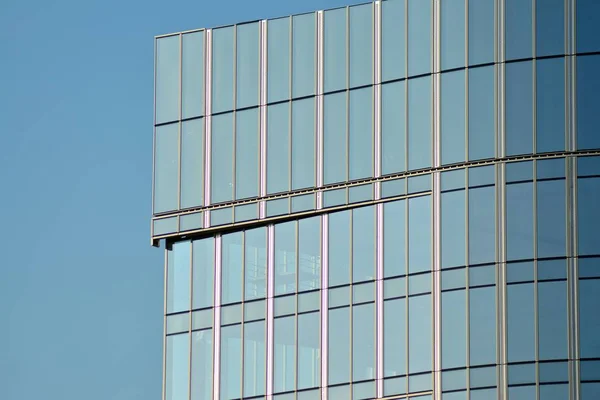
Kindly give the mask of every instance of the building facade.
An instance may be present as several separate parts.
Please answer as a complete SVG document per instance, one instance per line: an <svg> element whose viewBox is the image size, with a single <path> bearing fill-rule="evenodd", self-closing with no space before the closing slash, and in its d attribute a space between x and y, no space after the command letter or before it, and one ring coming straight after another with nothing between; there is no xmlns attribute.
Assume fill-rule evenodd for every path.
<svg viewBox="0 0 600 400"><path fill-rule="evenodd" d="M336 9L157 37L155 41L155 115L152 244L165 243L165 295L164 400L297 399L600 400L600 55L600 2L596 0L384 0Z"/></svg>

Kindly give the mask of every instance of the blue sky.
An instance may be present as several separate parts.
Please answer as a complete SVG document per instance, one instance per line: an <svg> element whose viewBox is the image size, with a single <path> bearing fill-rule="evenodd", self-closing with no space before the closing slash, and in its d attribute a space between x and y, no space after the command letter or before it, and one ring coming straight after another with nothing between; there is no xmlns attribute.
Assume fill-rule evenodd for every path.
<svg viewBox="0 0 600 400"><path fill-rule="evenodd" d="M177 1L1 0L0 5L0 247L0 386L3 400L137 400L160 400L161 384L163 288L162 251L149 246L151 185L153 98L153 37L158 34L303 12L361 2L345 0L263 0Z"/></svg>

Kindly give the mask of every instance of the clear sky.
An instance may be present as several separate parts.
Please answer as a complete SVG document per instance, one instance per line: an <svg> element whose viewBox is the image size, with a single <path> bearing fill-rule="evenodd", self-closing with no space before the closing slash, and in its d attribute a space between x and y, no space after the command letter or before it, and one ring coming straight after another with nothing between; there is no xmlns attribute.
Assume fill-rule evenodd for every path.
<svg viewBox="0 0 600 400"><path fill-rule="evenodd" d="M153 37L158 34L284 15L363 2L350 0L208 0L184 1L0 0L0 289L0 397L4 400L157 400L161 399L163 296L163 251L150 247L153 77Z"/></svg>

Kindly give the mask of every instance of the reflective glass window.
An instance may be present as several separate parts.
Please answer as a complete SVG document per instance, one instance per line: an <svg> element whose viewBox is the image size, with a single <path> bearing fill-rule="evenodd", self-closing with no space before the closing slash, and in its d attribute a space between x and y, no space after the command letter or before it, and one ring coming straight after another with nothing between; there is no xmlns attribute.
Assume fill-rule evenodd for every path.
<svg viewBox="0 0 600 400"><path fill-rule="evenodd" d="M373 4L366 4L349 7L349 79L350 87L354 87L361 86L373 83L373 66L374 62L373 45L373 36L374 32L373 25Z"/></svg>
<svg viewBox="0 0 600 400"><path fill-rule="evenodd" d="M242 396L241 384L242 372L242 346L241 325L221 327L220 366L220 395L222 400L234 399Z"/></svg>
<svg viewBox="0 0 600 400"><path fill-rule="evenodd" d="M319 217L310 218L299 220L298 235L298 291L302 291L316 289L320 288L321 262L320 242L321 234L320 226L321 218Z"/></svg>
<svg viewBox="0 0 600 400"><path fill-rule="evenodd" d="M496 298L495 287L484 287L482 288L470 289L469 294L469 361L471 365L475 365L496 364Z"/></svg>
<svg viewBox="0 0 600 400"><path fill-rule="evenodd" d="M579 279L579 332L580 354L580 358L596 358L600 357L600 318L598 318L598 304L600 304L600 279L583 280Z"/></svg>
<svg viewBox="0 0 600 400"><path fill-rule="evenodd" d="M204 41L205 31L200 31L182 35L182 63L181 68L182 80L181 93L182 109L182 119L204 115Z"/></svg>
<svg viewBox="0 0 600 400"><path fill-rule="evenodd" d="M562 179L557 181L545 181L537 182L537 257L554 257L566 255L566 206L565 183Z"/></svg>
<svg viewBox="0 0 600 400"><path fill-rule="evenodd" d="M432 0L408 0L408 6L408 75L411 76L423 74L431 72L431 61L432 47L431 42L432 32L431 28L432 10Z"/></svg>
<svg viewBox="0 0 600 400"><path fill-rule="evenodd" d="M328 323L329 321L328 344L328 369L329 367L328 375L329 385L350 382L350 371L351 367L350 358L351 343L350 338L350 311L349 307L335 309L329 310Z"/></svg>
<svg viewBox="0 0 600 400"><path fill-rule="evenodd" d="M253 396L264 395L266 390L266 346L265 321L258 321L244 324L244 385L243 392L244 396Z"/></svg>
<svg viewBox="0 0 600 400"><path fill-rule="evenodd" d="M267 111L267 192L272 193L283 192L289 190L289 182L290 172L289 168L290 144L290 105L288 102L268 106Z"/></svg>
<svg viewBox="0 0 600 400"><path fill-rule="evenodd" d="M562 58L548 59L537 60L536 65L536 88L537 92L536 97L536 151L540 152L561 151L565 149L565 114L564 61L563 57Z"/></svg>
<svg viewBox="0 0 600 400"><path fill-rule="evenodd" d="M600 396L600 383L585 383L581 385L581 392L580 399L583 400L591 400L598 399Z"/></svg>
<svg viewBox="0 0 600 400"><path fill-rule="evenodd" d="M156 55L155 112L155 120L156 124L177 120L179 119L179 95L180 65L179 61L180 57L180 38L178 35L156 39Z"/></svg>
<svg viewBox="0 0 600 400"><path fill-rule="evenodd" d="M298 370L297 383L298 389L302 389L316 387L320 385L320 313L310 313L298 315L298 342L297 365Z"/></svg>
<svg viewBox="0 0 600 400"><path fill-rule="evenodd" d="M577 30L576 34L577 42L577 53L597 51L600 50L600 3L595 0L578 0L576 4L577 10L576 9Z"/></svg>
<svg viewBox="0 0 600 400"><path fill-rule="evenodd" d="M292 189L297 189L315 186L315 161L316 157L315 144L315 102L314 98L292 101Z"/></svg>
<svg viewBox="0 0 600 400"><path fill-rule="evenodd" d="M156 127L154 171L154 213L158 213L178 209L178 196L179 158L179 125L178 123Z"/></svg>
<svg viewBox="0 0 600 400"><path fill-rule="evenodd" d="M204 157L204 119L196 119L182 122L181 131L181 207L185 208L203 205Z"/></svg>
<svg viewBox="0 0 600 400"><path fill-rule="evenodd" d="M516 386L508 388L508 400L528 400L536 398L536 386Z"/></svg>
<svg viewBox="0 0 600 400"><path fill-rule="evenodd" d="M527 283L527 284L507 285L507 334L508 362L530 361L535 359L535 326L534 295L533 284Z"/></svg>
<svg viewBox="0 0 600 400"><path fill-rule="evenodd" d="M532 57L532 0L505 0L505 38L506 60L528 58Z"/></svg>
<svg viewBox="0 0 600 400"><path fill-rule="evenodd" d="M495 154L495 124L494 120L495 110L494 66L484 67L469 69L468 74L469 83L468 98L468 108L469 116L468 125L469 129L468 136L468 152L469 160L492 158ZM476 3L485 3L487 0L475 2ZM470 7L474 2L468 2Z"/></svg>
<svg viewBox="0 0 600 400"><path fill-rule="evenodd" d="M507 63L505 68L506 84L506 97L505 104L506 126L505 151L507 156L518 154L532 153L533 147L533 107L532 74L532 62L527 62Z"/></svg>
<svg viewBox="0 0 600 400"><path fill-rule="evenodd" d="M536 18L535 22L536 28L536 54L538 57L543 56L563 54L565 52L564 27L564 0L536 0Z"/></svg>
<svg viewBox="0 0 600 400"><path fill-rule="evenodd" d="M406 38L405 31L406 25L405 4L405 0L389 0L381 2L381 77L384 82L389 80L401 78L406 76L406 58L405 54L406 50Z"/></svg>
<svg viewBox="0 0 600 400"><path fill-rule="evenodd" d="M465 190L441 193L441 268L465 265L465 238L466 234L465 229L466 219L465 212Z"/></svg>
<svg viewBox="0 0 600 400"><path fill-rule="evenodd" d="M569 384L561 384L559 385L544 385L540 386L539 391L539 400L561 400L569 398Z"/></svg>
<svg viewBox="0 0 600 400"><path fill-rule="evenodd" d="M465 133L466 129L465 122L465 71L461 70L459 71L444 73L441 76L441 160L442 164L449 164L465 161ZM445 0L442 4L446 4Z"/></svg>
<svg viewBox="0 0 600 400"><path fill-rule="evenodd" d="M267 71L268 76L267 81L267 99L268 103L284 100L289 98L290 79L289 75L290 65L290 18L280 18L267 21Z"/></svg>
<svg viewBox="0 0 600 400"><path fill-rule="evenodd" d="M383 208L384 217L383 228L383 253L384 277L388 277L406 274L406 201L402 200L388 203L384 203Z"/></svg>
<svg viewBox="0 0 600 400"><path fill-rule="evenodd" d="M381 170L383 175L397 172L401 172L406 170L406 83L403 81L381 85ZM385 4L391 2L389 1L382 3Z"/></svg>
<svg viewBox="0 0 600 400"><path fill-rule="evenodd" d="M539 359L568 359L568 337L567 298L567 286L566 281L560 281L558 282L542 282L538 283L538 335Z"/></svg>
<svg viewBox="0 0 600 400"><path fill-rule="evenodd" d="M468 1L468 23L469 65L473 65L494 62L494 31L495 23L494 18L495 0Z"/></svg>
<svg viewBox="0 0 600 400"><path fill-rule="evenodd" d="M189 395L189 340L189 334L180 334L178 335L167 336L166 341L166 360L165 383L165 400L172 400L187 399Z"/></svg>
<svg viewBox="0 0 600 400"><path fill-rule="evenodd" d="M236 81L237 88L236 99L236 108L242 108L257 105L259 98L259 74L260 62L259 58L260 54L259 45L259 22L237 25L237 29L236 36L237 44L236 48L237 52Z"/></svg>
<svg viewBox="0 0 600 400"><path fill-rule="evenodd" d="M323 152L324 184L345 181L347 174L347 123L346 110L347 104L346 93L338 93L324 96L324 105Z"/></svg>
<svg viewBox="0 0 600 400"><path fill-rule="evenodd" d="M495 261L495 187L484 187L475 189L469 189L469 224L468 228L469 246L469 264L477 264Z"/></svg>
<svg viewBox="0 0 600 400"><path fill-rule="evenodd" d="M296 221L288 222L275 225L275 294L295 293L296 289Z"/></svg>
<svg viewBox="0 0 600 400"><path fill-rule="evenodd" d="M233 139L233 113L217 115L212 117L211 152L211 199L212 203L217 203L232 200L233 194Z"/></svg>
<svg viewBox="0 0 600 400"><path fill-rule="evenodd" d="M349 169L349 180L365 178L373 176L373 90L371 86L367 88L354 90L349 92L349 126L348 135Z"/></svg>
<svg viewBox="0 0 600 400"><path fill-rule="evenodd" d="M441 3L441 31L440 35L441 41L441 66L442 70L461 67L465 66L465 0L443 0Z"/></svg>
<svg viewBox="0 0 600 400"><path fill-rule="evenodd" d="M454 290L456 291L443 292L441 301L442 307L442 340L441 344L442 350L442 369L464 367L466 363L466 302L465 290Z"/></svg>
<svg viewBox="0 0 600 400"><path fill-rule="evenodd" d="M432 137L432 113L431 90L431 76L408 80L408 167L410 170L431 167L432 147L431 149ZM416 3L429 3L417 1ZM411 0L412 4L416 0Z"/></svg>
<svg viewBox="0 0 600 400"><path fill-rule="evenodd" d="M352 380L357 381L371 379L375 378L375 306L373 303L356 306L352 307L352 343L352 357L353 367Z"/></svg>
<svg viewBox="0 0 600 400"><path fill-rule="evenodd" d="M347 8L329 10L324 12L323 24L324 36L323 40L324 64L324 91L327 92L346 88L347 82L347 72L348 68L347 63Z"/></svg>
<svg viewBox="0 0 600 400"><path fill-rule="evenodd" d="M224 28L213 29L212 34L212 112L215 113L233 109L234 79L234 26Z"/></svg>
<svg viewBox="0 0 600 400"><path fill-rule="evenodd" d="M213 342L212 329L195 332L192 332L191 355L192 359L191 364L191 383L190 387L191 391L191 398L195 400L212 400L213 368Z"/></svg>
<svg viewBox="0 0 600 400"><path fill-rule="evenodd" d="M222 285L221 300L222 304L238 302L242 300L242 281L243 277L242 270L243 265L242 260L242 254L243 250L242 241L242 232L227 234L222 236Z"/></svg>
<svg viewBox="0 0 600 400"><path fill-rule="evenodd" d="M180 242L174 243L172 250L168 254L167 297L167 313L179 312L190 309L190 296L191 252L191 241Z"/></svg>
<svg viewBox="0 0 600 400"><path fill-rule="evenodd" d="M353 282L357 282L367 280L371 280L375 278L375 208L371 206L354 209L352 212L352 278Z"/></svg>
<svg viewBox="0 0 600 400"><path fill-rule="evenodd" d="M425 196L408 199L408 267L409 273L413 273L427 271L431 270L431 201L430 196Z"/></svg>
<svg viewBox="0 0 600 400"><path fill-rule="evenodd" d="M600 55L577 57L577 145L578 149L600 148L600 135L598 135L598 126L599 122L597 110L600 108L600 99L598 95L600 91L600 74L597 73L600 69ZM600 11L600 5L596 8Z"/></svg>
<svg viewBox="0 0 600 400"><path fill-rule="evenodd" d="M292 16L292 92L294 98L303 96L314 95L316 92L316 60L316 13L314 13Z"/></svg>
<svg viewBox="0 0 600 400"><path fill-rule="evenodd" d="M329 285L333 286L350 283L350 235L351 231L350 226L351 211L344 211L335 213L329 214L329 258L328 262L329 270Z"/></svg>
<svg viewBox="0 0 600 400"><path fill-rule="evenodd" d="M235 189L236 199L240 199L258 196L259 154L260 149L259 140L259 116L258 109L255 108L236 112L236 139L235 143L236 157L236 187Z"/></svg>
<svg viewBox="0 0 600 400"><path fill-rule="evenodd" d="M598 226L600 226L600 209L597 204L600 204L600 179L596 178L578 179L578 255L587 255L598 254L600 251L598 247Z"/></svg>
<svg viewBox="0 0 600 400"><path fill-rule="evenodd" d="M386 377L402 375L406 375L406 362L407 358L406 339L406 299L397 299L393 300L386 300L384 303L384 330L383 334L384 346L384 376Z"/></svg>
<svg viewBox="0 0 600 400"><path fill-rule="evenodd" d="M249 300L266 297L266 264L267 260L266 249L266 228L258 228L256 229L248 230L244 232L245 239L244 243L245 247L244 252L244 273L245 277L244 296L245 300Z"/></svg>
<svg viewBox="0 0 600 400"><path fill-rule="evenodd" d="M193 282L192 309L208 307L214 304L213 298L214 276L214 237L193 241L192 244L192 276Z"/></svg>
<svg viewBox="0 0 600 400"><path fill-rule="evenodd" d="M409 340L408 349L409 353L408 360L408 364L409 374L430 371L432 370L432 322L431 295L422 295L408 298L408 320Z"/></svg>
<svg viewBox="0 0 600 400"><path fill-rule="evenodd" d="M507 185L506 190L506 238L507 260L526 259L533 258L533 251L534 247L533 238L533 183L522 183L518 184Z"/></svg>

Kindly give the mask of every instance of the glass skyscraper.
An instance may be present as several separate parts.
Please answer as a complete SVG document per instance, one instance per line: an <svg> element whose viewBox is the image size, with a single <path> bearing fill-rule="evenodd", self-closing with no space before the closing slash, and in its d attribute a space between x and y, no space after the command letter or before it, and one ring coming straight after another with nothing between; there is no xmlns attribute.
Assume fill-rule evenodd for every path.
<svg viewBox="0 0 600 400"><path fill-rule="evenodd" d="M600 0L384 0L342 8L161 36L155 39L155 112L152 244L165 243L165 295L164 400L266 399L270 400L365 399L472 400L598 400L600 391Z"/></svg>

